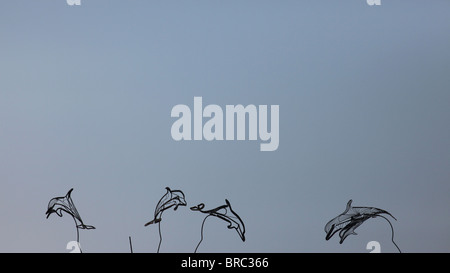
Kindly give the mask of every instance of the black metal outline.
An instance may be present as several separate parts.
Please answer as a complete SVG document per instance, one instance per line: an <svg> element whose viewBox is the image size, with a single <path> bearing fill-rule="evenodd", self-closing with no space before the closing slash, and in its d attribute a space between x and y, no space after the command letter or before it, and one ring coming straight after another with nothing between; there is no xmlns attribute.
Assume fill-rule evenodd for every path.
<svg viewBox="0 0 450 273"><path fill-rule="evenodd" d="M64 197L57 197L53 198L49 201L46 213L47 220L51 214L56 213L60 217L64 216L62 213L63 211L72 216L76 226L77 236L77 242L81 253L80 241L79 238L79 229L95 229L95 227L90 225L85 225L82 220L80 215L76 208L74 203L71 197L71 194L74 188L71 188Z"/></svg>
<svg viewBox="0 0 450 273"><path fill-rule="evenodd" d="M372 207L351 207L352 202L351 198L347 204L344 212L340 214L336 217L332 219L326 224L324 229L326 233L326 240L328 240L335 234L339 231L340 242L338 243L342 244L347 237L352 234L357 235L354 230L367 220L371 218L380 217L385 219L389 224L391 228L392 234L391 240L401 254L400 249L394 241L394 230L390 220L380 214L386 214L390 216L395 220L398 220L392 215L386 211L378 208Z"/></svg>
<svg viewBox="0 0 450 273"><path fill-rule="evenodd" d="M160 223L162 219L162 213L169 208L174 207L175 212L179 206L186 206L187 204L185 200L185 194L180 190L172 190L168 187L166 187L167 192L161 198L157 204L155 210L154 215L154 219L144 225L145 226L158 223L158 226L160 239L157 251L158 254L159 252L162 240L161 227Z"/></svg>
<svg viewBox="0 0 450 273"><path fill-rule="evenodd" d="M205 206L204 203L201 203L196 206L189 208L193 211L198 211L205 214L208 214L204 219L202 223L201 230L201 238L195 249L194 253L196 253L198 248L203 240L203 232L204 224L207 218L211 216L217 217L227 222L228 222L228 229L235 229L239 235L242 241L245 242L245 227L244 223L238 214L233 210L229 201L225 199L226 204L215 208L210 210L203 210ZM232 214L228 216L228 210Z"/></svg>

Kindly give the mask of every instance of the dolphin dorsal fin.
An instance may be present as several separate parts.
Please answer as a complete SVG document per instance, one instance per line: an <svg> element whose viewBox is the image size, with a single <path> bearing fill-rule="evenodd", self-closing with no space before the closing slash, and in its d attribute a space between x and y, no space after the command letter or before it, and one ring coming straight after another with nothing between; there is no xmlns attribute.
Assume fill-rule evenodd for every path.
<svg viewBox="0 0 450 273"><path fill-rule="evenodd" d="M350 199L347 204L346 207L346 208L343 214L345 214L351 209L352 199Z"/></svg>

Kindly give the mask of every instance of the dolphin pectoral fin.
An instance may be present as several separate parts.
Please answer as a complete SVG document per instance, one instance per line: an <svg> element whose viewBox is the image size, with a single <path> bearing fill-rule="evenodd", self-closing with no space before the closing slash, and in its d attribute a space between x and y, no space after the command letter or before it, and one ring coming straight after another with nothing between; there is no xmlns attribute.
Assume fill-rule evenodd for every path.
<svg viewBox="0 0 450 273"><path fill-rule="evenodd" d="M161 218L156 218L158 219L154 219L144 225L145 226L147 226L151 224L155 224L160 222L161 220Z"/></svg>
<svg viewBox="0 0 450 273"><path fill-rule="evenodd" d="M77 225L77 228L83 229L87 229L87 230L91 229L95 229L95 227L90 225L79 224L81 225Z"/></svg>

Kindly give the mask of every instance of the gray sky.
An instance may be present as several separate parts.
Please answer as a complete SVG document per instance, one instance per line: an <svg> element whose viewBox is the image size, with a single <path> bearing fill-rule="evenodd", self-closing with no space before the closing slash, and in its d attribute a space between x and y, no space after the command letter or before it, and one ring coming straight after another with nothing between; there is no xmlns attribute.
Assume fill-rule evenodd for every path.
<svg viewBox="0 0 450 273"><path fill-rule="evenodd" d="M0 252L69 252L65 245L76 238L75 226L69 216L45 218L48 201L74 188L72 197L85 223L97 229L79 231L83 252L129 252L128 236L132 236L134 252L156 252L159 240L157 225L143 227L153 216L154 209L166 186L184 191L188 207L166 211L161 226L163 237L161 252L193 252L200 238L201 215L188 208L203 202L207 209L222 205L226 197L245 223L247 240L243 243L235 231L226 228L226 223L218 219L208 218L199 252L368 252L365 245L373 239L381 243L381 252L395 252L389 225L381 218L369 219L341 244L336 236L326 242L324 228L328 221L344 211L347 200L353 199L353 206L372 206L387 210L394 216L395 241L404 252L449 252L450 204L450 1L381 0L382 6L368 6L364 0L338 1L209 1L167 1L81 0L82 6L68 6L65 1L11 1L0 2L0 248ZM260 141L174 141L169 131L175 119L169 115L173 106L183 104L193 107L193 96L203 96L203 105L280 105L280 141L278 151L259 152Z"/></svg>

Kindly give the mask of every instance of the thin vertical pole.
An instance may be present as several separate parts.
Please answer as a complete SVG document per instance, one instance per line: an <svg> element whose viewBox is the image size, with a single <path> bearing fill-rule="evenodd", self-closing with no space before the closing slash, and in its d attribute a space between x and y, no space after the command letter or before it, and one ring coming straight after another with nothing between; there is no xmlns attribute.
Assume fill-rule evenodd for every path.
<svg viewBox="0 0 450 273"><path fill-rule="evenodd" d="M132 244L131 240L131 236L129 236L129 240L130 250L132 254L133 252Z"/></svg>

